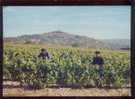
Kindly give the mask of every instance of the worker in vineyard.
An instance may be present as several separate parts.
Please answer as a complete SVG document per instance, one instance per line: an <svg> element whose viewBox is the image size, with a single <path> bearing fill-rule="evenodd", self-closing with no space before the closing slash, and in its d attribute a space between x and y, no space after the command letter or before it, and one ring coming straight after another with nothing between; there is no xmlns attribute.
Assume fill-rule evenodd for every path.
<svg viewBox="0 0 135 99"><path fill-rule="evenodd" d="M93 57L92 65L93 64L94 65L98 65L99 67L99 75L101 79L103 76L103 67L104 61L102 56L101 56L99 51L96 51L95 53L95 57Z"/></svg>
<svg viewBox="0 0 135 99"><path fill-rule="evenodd" d="M46 49L42 48L40 54L38 56L39 58L46 59L50 59L50 57L48 51Z"/></svg>

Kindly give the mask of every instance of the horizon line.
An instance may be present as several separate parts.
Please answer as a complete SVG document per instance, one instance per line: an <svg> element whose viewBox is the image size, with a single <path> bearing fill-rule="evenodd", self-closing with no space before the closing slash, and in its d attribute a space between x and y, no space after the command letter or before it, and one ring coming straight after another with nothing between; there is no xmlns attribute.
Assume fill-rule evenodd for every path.
<svg viewBox="0 0 135 99"><path fill-rule="evenodd" d="M74 35L72 31L72 33L70 32L71 33L60 30L52 30L54 31L49 31L40 33L26 34L13 36L4 36L3 34L3 38L11 38L23 36L36 35L40 35L49 33L54 32L62 32L68 34L79 36L84 36L90 38L99 39L103 40L101 39L131 39L131 37L129 38L100 38L92 37L85 35L75 34ZM75 32L74 31L74 33L75 33ZM83 33L82 32L82 34L83 34Z"/></svg>

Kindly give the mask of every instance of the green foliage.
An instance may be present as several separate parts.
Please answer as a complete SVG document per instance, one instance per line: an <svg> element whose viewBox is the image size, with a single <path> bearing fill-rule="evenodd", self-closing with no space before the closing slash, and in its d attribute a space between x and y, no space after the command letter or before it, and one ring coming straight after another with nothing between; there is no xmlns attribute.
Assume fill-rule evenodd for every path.
<svg viewBox="0 0 135 99"><path fill-rule="evenodd" d="M104 75L102 79L99 77L98 70L98 66L95 66L91 65L94 50L88 49L67 48L47 48L50 54L51 54L51 58L50 60L46 60L38 59L38 55L41 48L41 46L27 45L18 46L14 45L5 45L4 49L4 53L3 78L6 79L12 80L16 80L20 82L22 86L26 86L30 88L38 89L46 87L49 83L60 84L65 84L63 85L72 84L78 84L83 87L84 86L90 86L94 87L107 86L113 85L115 87L123 87L124 85L128 85L130 82L130 56L128 52L114 51L105 50L101 50L102 54L103 57L105 61L104 70Z"/></svg>

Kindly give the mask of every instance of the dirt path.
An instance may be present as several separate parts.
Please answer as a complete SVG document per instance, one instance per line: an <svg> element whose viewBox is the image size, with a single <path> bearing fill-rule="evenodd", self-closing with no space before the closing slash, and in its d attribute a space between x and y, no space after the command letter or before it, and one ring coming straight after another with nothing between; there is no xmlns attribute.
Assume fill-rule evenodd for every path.
<svg viewBox="0 0 135 99"><path fill-rule="evenodd" d="M47 88L39 90L27 90L23 88L21 88L16 84L18 83L7 83L6 82L7 86L3 88L3 96L128 96L132 95L130 93L130 88L118 89L103 89L95 88L79 89L63 88Z"/></svg>
<svg viewBox="0 0 135 99"><path fill-rule="evenodd" d="M93 88L87 89L78 89L64 88L56 89L52 88L48 88L40 90L35 91L25 90L21 88L6 88L4 89L3 90L3 96L129 96L130 94L130 90L128 89L112 89L108 90L102 89Z"/></svg>

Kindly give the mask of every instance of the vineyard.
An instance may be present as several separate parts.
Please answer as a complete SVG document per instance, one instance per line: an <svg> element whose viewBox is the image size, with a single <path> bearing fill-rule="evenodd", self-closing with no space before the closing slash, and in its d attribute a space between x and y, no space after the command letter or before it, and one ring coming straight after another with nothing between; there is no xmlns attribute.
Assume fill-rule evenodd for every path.
<svg viewBox="0 0 135 99"><path fill-rule="evenodd" d="M52 84L68 86L68 85L75 86L77 85L83 87L111 87L109 86L116 87L125 87L129 85L130 85L130 55L129 51L116 51L104 49L100 49L100 51L103 57L105 62L104 67L104 75L102 79L99 77L98 70L98 66L94 65L91 64L93 56L94 56L95 49L72 48L53 47L46 46L40 45L20 44L22 45L16 44L6 44L5 43L4 48L3 73L3 80L19 81L21 86L26 86L30 88L39 89L47 87L52 85ZM51 56L51 59L47 60L42 60L37 57L39 53L41 48L46 48ZM62 56L63 52L65 54Z"/></svg>

